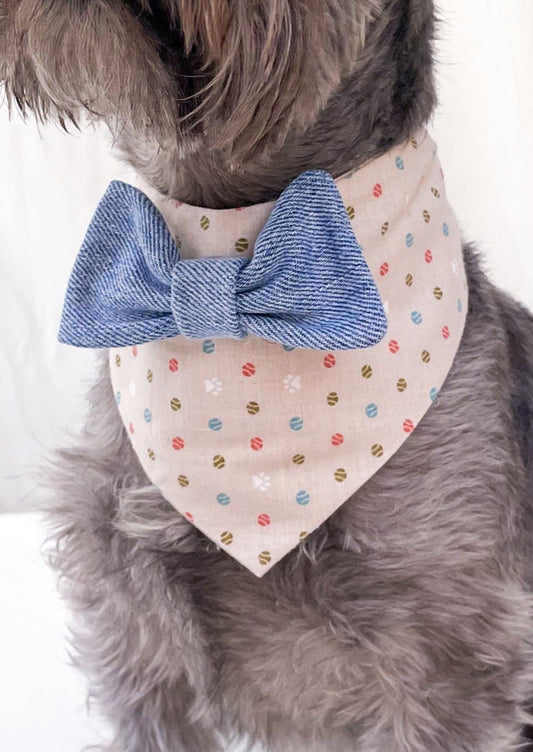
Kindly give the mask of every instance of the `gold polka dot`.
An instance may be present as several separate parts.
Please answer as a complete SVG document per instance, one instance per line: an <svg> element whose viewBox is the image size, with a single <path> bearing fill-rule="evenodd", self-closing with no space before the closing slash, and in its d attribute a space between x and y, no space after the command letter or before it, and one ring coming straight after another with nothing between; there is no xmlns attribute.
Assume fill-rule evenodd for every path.
<svg viewBox="0 0 533 752"><path fill-rule="evenodd" d="M437 287L434 288L433 293L435 297L437 300L441 300L443 296L443 292L441 288L437 286Z"/></svg>
<svg viewBox="0 0 533 752"><path fill-rule="evenodd" d="M363 378L367 379L371 378L372 374L372 369L370 365L366 364L361 369L361 374Z"/></svg>
<svg viewBox="0 0 533 752"><path fill-rule="evenodd" d="M214 467L218 469L222 469L225 465L225 458L221 455L216 454L213 458L213 463Z"/></svg>
<svg viewBox="0 0 533 752"><path fill-rule="evenodd" d="M151 460L155 460L155 455L154 451L150 448L148 448L147 451L148 455Z"/></svg>
<svg viewBox="0 0 533 752"><path fill-rule="evenodd" d="M432 194L437 198L440 198L440 194L437 188L432 187L431 190Z"/></svg>
<svg viewBox="0 0 533 752"><path fill-rule="evenodd" d="M327 404L330 406L334 406L338 403L339 399L338 393L334 392L330 392L327 396Z"/></svg>
<svg viewBox="0 0 533 752"><path fill-rule="evenodd" d="M430 215L428 211L426 210L424 210L422 214L423 214L423 218L426 224L430 222Z"/></svg>
<svg viewBox="0 0 533 752"><path fill-rule="evenodd" d="M264 565L268 564L271 560L271 555L269 551L263 551L259 554L258 559L260 564Z"/></svg>
<svg viewBox="0 0 533 752"><path fill-rule="evenodd" d="M189 484L189 479L184 475L182 474L178 476L178 481L179 485L183 487L187 487Z"/></svg>
<svg viewBox="0 0 533 752"><path fill-rule="evenodd" d="M380 457L383 456L384 450L383 451L383 446L380 444L374 444L371 449L372 455L376 457Z"/></svg>
<svg viewBox="0 0 533 752"><path fill-rule="evenodd" d="M299 539L302 540L306 538L308 534L307 531L301 531L299 535Z"/></svg>
<svg viewBox="0 0 533 752"><path fill-rule="evenodd" d="M260 411L260 407L258 403L254 401L251 401L247 403L246 408L247 412L252 415L256 414Z"/></svg>
<svg viewBox="0 0 533 752"><path fill-rule="evenodd" d="M406 275L405 282L408 287L412 286L413 281L413 277L410 273Z"/></svg>
<svg viewBox="0 0 533 752"><path fill-rule="evenodd" d="M181 403L179 399L177 398L172 398L170 402L171 409L174 411L177 411L181 409Z"/></svg>
<svg viewBox="0 0 533 752"><path fill-rule="evenodd" d="M121 359L119 354L117 354L115 358L115 362L117 367L120 367L121 363Z"/></svg>
<svg viewBox="0 0 533 752"><path fill-rule="evenodd" d="M295 464L300 465L304 463L305 461L305 456L302 454L295 454L292 458L292 462Z"/></svg>
<svg viewBox="0 0 533 752"><path fill-rule="evenodd" d="M399 378L396 385L399 392L403 392L406 390L407 386L407 382L405 378Z"/></svg>
<svg viewBox="0 0 533 752"><path fill-rule="evenodd" d="M429 363L430 361L430 355L429 351L425 350L423 350L421 354L422 361L425 363Z"/></svg>
<svg viewBox="0 0 533 752"><path fill-rule="evenodd" d="M389 222L387 221L385 222L384 222L381 228L381 234L382 236L385 235L389 228Z"/></svg>
<svg viewBox="0 0 533 752"><path fill-rule="evenodd" d="M147 378L148 382L152 382L153 377L153 373L151 369L148 369L147 374Z"/></svg>
<svg viewBox="0 0 533 752"><path fill-rule="evenodd" d="M339 482L343 482L347 477L347 473L345 469L343 468L337 468L335 471L334 476L336 481Z"/></svg>
<svg viewBox="0 0 533 752"><path fill-rule="evenodd" d="M209 218L205 215L203 215L200 220L200 225L203 230L207 230L209 228L210 224Z"/></svg>
<svg viewBox="0 0 533 752"><path fill-rule="evenodd" d="M347 206L346 209L348 217L351 220L353 220L355 216L355 211L353 206Z"/></svg>
<svg viewBox="0 0 533 752"><path fill-rule="evenodd" d="M231 544L232 540L233 542L233 537L234 537L232 533L228 531L223 531L220 537L221 541L221 542L227 545Z"/></svg>
<svg viewBox="0 0 533 752"><path fill-rule="evenodd" d="M236 241L235 246L235 250L238 252L245 252L249 247L249 243L247 238L241 238Z"/></svg>
<svg viewBox="0 0 533 752"><path fill-rule="evenodd" d="M417 140L413 137L411 137L410 140L411 145L416 149L418 146Z"/></svg>

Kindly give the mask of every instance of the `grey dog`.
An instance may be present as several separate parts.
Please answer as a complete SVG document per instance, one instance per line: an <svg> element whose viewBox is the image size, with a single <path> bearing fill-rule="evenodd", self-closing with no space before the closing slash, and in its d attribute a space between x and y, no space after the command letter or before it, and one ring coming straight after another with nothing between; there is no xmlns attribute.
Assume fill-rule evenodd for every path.
<svg viewBox="0 0 533 752"><path fill-rule="evenodd" d="M90 394L91 414L78 444L58 453L51 518L53 528L50 561L60 574L60 588L74 613L73 654L90 681L90 691L116 732L107 752L214 752L227 750L233 738L257 741L271 752L506 752L527 745L528 704L533 696L532 608L533 320L525 309L487 281L476 248L463 243L471 300L463 340L440 397L399 452L328 520L260 580L241 567L177 513L149 483L133 453L116 409L105 362ZM106 123L122 156L160 192L192 204L224 208L272 200L302 171L318 166L337 176L400 143L429 119L435 104L432 46L438 21L432 0L0 0L0 75L10 104L66 127L83 116Z"/></svg>

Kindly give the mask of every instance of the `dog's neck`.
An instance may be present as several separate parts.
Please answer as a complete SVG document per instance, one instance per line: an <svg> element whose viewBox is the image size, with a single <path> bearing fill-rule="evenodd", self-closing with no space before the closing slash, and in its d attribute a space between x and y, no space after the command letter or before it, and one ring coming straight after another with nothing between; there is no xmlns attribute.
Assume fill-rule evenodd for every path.
<svg viewBox="0 0 533 752"><path fill-rule="evenodd" d="M326 170L335 178L350 170L357 169L406 139L427 122L433 109L435 98L431 69L420 67L415 77L417 85L403 91L396 81L384 81L377 88L371 69L345 82L318 119L304 134L291 136L279 151L249 163L243 168L232 166L221 152L207 152L201 148L183 156L178 145L163 149L139 144L134 135L124 132L117 145L122 155L149 184L165 196L191 204L213 209L223 209L275 200L292 180L307 169L320 168Z"/></svg>
<svg viewBox="0 0 533 752"><path fill-rule="evenodd" d="M275 200L292 179L306 170L318 168L326 170L335 178L348 171L356 169L406 139L419 123L406 122L393 138L381 133L354 133L352 142L348 144L336 137L334 120L318 125L298 140L293 138L277 153L243 168L230 165L221 153L204 154L201 150L185 157L148 148L140 155L138 148L133 164L146 181L164 195L191 204L213 209L231 208Z"/></svg>

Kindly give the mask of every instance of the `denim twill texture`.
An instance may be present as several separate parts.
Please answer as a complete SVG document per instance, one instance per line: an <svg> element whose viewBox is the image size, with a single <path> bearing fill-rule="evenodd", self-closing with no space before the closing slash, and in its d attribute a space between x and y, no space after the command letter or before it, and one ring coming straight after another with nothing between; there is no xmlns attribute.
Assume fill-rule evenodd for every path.
<svg viewBox="0 0 533 752"><path fill-rule="evenodd" d="M352 229L341 196L331 175L319 169L302 173L283 191L257 240L252 259L214 257L180 260L179 250L159 210L142 191L116 180L111 183L97 208L72 271L65 300L59 335L60 342L85 347L113 347L131 345L182 335L191 338L218 337L245 338L249 333L287 346L321 350L365 348L379 343L387 331L387 319L376 284Z"/></svg>

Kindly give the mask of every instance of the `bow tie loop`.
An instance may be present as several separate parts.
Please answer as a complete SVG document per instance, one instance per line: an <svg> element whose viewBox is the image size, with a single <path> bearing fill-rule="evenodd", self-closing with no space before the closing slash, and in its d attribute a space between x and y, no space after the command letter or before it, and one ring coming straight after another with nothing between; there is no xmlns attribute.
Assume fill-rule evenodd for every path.
<svg viewBox="0 0 533 752"><path fill-rule="evenodd" d="M184 260L176 264L172 273L171 309L181 335L191 338L221 337L242 338L246 337L246 331L238 317L236 283L238 273L246 263L245 259L233 258L200 258L191 260Z"/></svg>

